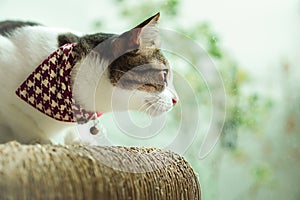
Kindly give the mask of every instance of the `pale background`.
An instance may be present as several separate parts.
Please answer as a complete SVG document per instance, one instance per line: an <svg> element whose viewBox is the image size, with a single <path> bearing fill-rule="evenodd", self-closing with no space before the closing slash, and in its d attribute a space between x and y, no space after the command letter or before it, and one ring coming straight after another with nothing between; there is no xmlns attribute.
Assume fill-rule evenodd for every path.
<svg viewBox="0 0 300 200"><path fill-rule="evenodd" d="M300 139L299 135L300 109L299 104L300 100L299 87L300 72L299 68L300 62L300 0L294 0L229 0L225 1L215 0L208 1L186 0L180 2L176 15L176 20L164 21L164 11L162 11L162 27L175 30L179 27L192 28L196 22L207 22L220 39L220 44L226 56L235 62L242 80L246 76L246 81L241 84L239 98L243 115L249 115L252 121L256 122L255 127L251 127L249 123L237 125L238 137L234 140L238 144L226 148L219 143L211 154L203 160L199 160L197 151L192 150L200 143L195 142L194 147L184 155L198 174L202 188L204 200L262 199L287 200L300 200L300 172ZM119 33L136 25L129 22L138 22L144 19L160 10L162 0L146 1L121 1L73 0L62 1L58 0L47 1L29 0L25 1L9 0L0 0L0 20L11 19L16 19L36 21L50 26L70 28L82 32L93 32L97 29L106 32L114 32ZM142 11L138 10L139 15L125 18L120 13L123 8L131 9L140 4L148 4L152 4L152 10L145 10L145 16L140 18ZM249 110L243 111L243 103L249 99L248 93L257 95L260 101ZM148 146L154 146L160 143L150 141ZM124 141L124 145L134 145L130 142ZM216 64L225 62L217 59ZM115 140L115 144L122 144L122 142ZM106 118L106 123L112 118ZM232 97L228 94L229 102ZM100 26L95 26L100 21ZM114 139L110 138L113 144Z"/></svg>

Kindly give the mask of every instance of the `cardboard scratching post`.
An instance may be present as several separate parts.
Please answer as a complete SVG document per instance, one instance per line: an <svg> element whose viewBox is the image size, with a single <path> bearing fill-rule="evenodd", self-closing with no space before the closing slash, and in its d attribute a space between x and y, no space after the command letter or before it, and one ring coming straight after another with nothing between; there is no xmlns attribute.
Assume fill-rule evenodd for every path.
<svg viewBox="0 0 300 200"><path fill-rule="evenodd" d="M200 199L200 187L197 178L188 163L180 156L172 152L164 150L151 148L105 147L97 146L92 146L74 145L70 146L52 145L22 145L16 142L11 142L6 144L0 145L0 199L102 199L107 200L114 199L118 200L125 199L154 199L163 200L167 199L174 200L191 199L195 200Z"/></svg>

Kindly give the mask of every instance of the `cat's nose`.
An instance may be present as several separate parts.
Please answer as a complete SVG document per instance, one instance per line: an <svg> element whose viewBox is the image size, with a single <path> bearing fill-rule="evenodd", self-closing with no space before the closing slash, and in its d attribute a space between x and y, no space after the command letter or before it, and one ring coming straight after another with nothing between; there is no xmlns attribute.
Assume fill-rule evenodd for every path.
<svg viewBox="0 0 300 200"><path fill-rule="evenodd" d="M174 106L176 105L178 101L177 98L172 98L173 107Z"/></svg>

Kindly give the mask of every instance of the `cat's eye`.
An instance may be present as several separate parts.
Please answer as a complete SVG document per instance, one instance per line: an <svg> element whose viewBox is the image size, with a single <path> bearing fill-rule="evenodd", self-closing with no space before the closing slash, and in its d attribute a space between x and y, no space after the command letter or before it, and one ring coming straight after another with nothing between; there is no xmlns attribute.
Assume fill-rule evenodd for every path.
<svg viewBox="0 0 300 200"><path fill-rule="evenodd" d="M164 81L166 84L167 80L167 76L169 71L167 70L169 69L164 69L162 70L163 74Z"/></svg>

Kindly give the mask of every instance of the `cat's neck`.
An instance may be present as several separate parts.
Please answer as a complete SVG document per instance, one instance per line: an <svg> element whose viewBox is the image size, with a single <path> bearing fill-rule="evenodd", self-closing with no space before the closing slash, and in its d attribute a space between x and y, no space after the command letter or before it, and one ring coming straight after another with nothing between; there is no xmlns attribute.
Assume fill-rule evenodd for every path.
<svg viewBox="0 0 300 200"><path fill-rule="evenodd" d="M77 53L76 57L77 61L71 72L71 77L72 89L73 95L77 102L81 105L86 109L92 111L104 113L112 111L110 103L113 91L113 87L109 79L109 72L108 67L109 61L103 56L97 52L93 51L93 49L85 49L85 52L79 55ZM95 99L98 95L102 98ZM79 48L76 49L82 48L79 43ZM75 46L78 47L78 44Z"/></svg>

